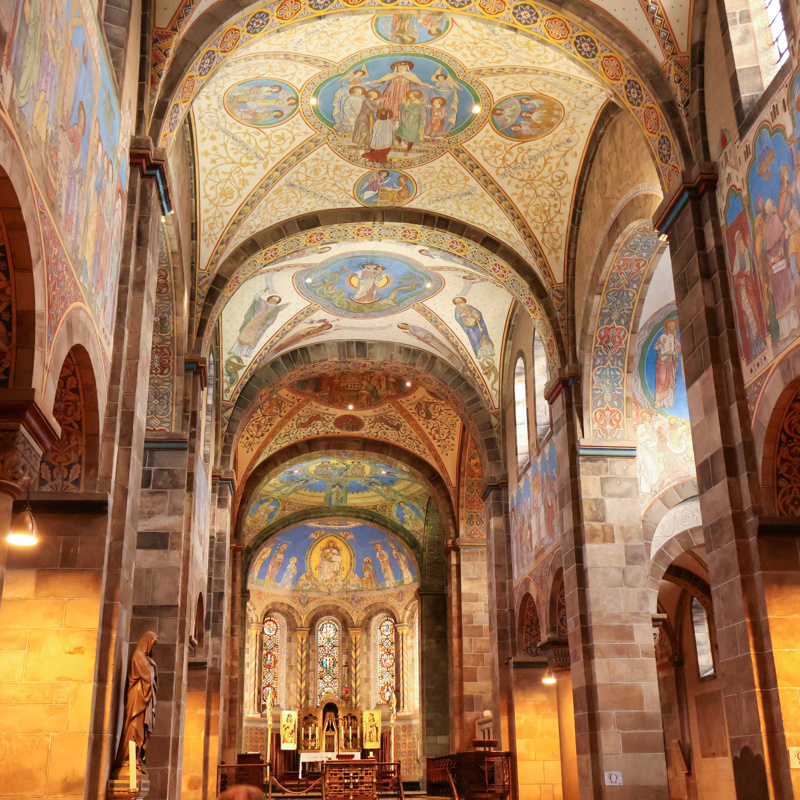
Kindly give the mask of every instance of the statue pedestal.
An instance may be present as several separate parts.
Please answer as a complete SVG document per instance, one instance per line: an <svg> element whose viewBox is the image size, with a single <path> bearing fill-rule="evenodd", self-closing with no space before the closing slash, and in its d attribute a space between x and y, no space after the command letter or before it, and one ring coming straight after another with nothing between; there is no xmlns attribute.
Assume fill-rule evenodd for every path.
<svg viewBox="0 0 800 800"><path fill-rule="evenodd" d="M139 781L138 788L134 790L130 789L129 779L114 779L108 781L106 795L107 800L141 800L146 797L149 791L149 781L146 777Z"/></svg>

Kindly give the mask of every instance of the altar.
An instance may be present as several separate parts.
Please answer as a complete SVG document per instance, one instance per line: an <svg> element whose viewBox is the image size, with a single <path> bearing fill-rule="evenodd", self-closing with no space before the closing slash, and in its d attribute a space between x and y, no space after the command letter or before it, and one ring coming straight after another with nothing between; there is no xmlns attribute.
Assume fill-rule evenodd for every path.
<svg viewBox="0 0 800 800"><path fill-rule="evenodd" d="M328 752L300 752L299 757L299 777L303 778L303 765L308 763L323 762L331 760L336 760L340 757L338 753ZM346 753L347 760L357 760L361 758L361 753Z"/></svg>

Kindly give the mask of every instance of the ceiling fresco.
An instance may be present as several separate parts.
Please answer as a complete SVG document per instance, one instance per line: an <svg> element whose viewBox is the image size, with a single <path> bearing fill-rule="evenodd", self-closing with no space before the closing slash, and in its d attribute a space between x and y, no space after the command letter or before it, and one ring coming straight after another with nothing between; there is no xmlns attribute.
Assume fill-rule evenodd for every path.
<svg viewBox="0 0 800 800"><path fill-rule="evenodd" d="M429 210L461 220L480 220L483 230L509 246L534 267L559 306L572 195L584 150L598 113L611 96L611 90L579 61L538 40L467 16L422 12L386 17L363 13L315 20L261 37L238 49L210 75L190 106L197 152L200 219L199 300L220 263L245 240L264 229L296 216L329 208L405 206Z"/></svg>
<svg viewBox="0 0 800 800"><path fill-rule="evenodd" d="M256 556L250 570L248 586L299 597L302 604L304 596L367 592L381 594L388 592L415 590L420 580L414 556L403 542L373 525L346 519L327 519L301 524L284 531L266 542Z"/></svg>
<svg viewBox="0 0 800 800"><path fill-rule="evenodd" d="M367 249L362 243L340 242L303 252L277 266L264 267L239 284L225 303L221 317L221 349L223 365L223 400L230 404L260 365L295 346L333 340L379 340L420 348L444 359L461 372L467 372L491 409L499 406L498 373L508 318L515 298L498 279L465 264L459 257L398 242L377 241ZM383 402L399 388L392 380L381 378L375 386L363 386L362 394L345 405L364 411L367 394Z"/></svg>
<svg viewBox="0 0 800 800"><path fill-rule="evenodd" d="M463 409L455 407L451 400L403 375L376 370L329 372L331 365L317 364L318 373L298 380L284 388L270 387L252 403L253 410L245 422L236 444L236 472L241 486L257 464L273 453L298 441L319 436L358 436L395 444L426 460L444 477L452 492L457 484Z"/></svg>
<svg viewBox="0 0 800 800"><path fill-rule="evenodd" d="M318 454L313 458L296 459L283 466L281 470L262 481L255 493L245 516L244 537L247 542L268 525L295 512L328 506L356 508L375 512L402 525L417 541L422 541L429 494L419 477L400 462L367 458L346 451Z"/></svg>

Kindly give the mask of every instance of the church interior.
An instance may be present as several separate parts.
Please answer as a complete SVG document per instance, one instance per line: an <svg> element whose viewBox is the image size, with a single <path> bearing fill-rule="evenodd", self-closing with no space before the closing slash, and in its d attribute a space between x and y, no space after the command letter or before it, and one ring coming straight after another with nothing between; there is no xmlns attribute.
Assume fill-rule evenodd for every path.
<svg viewBox="0 0 800 800"><path fill-rule="evenodd" d="M212 800L232 785L325 800L449 797L453 800L789 800L800 795L800 60L795 0L6 0L0 4L0 800Z"/></svg>

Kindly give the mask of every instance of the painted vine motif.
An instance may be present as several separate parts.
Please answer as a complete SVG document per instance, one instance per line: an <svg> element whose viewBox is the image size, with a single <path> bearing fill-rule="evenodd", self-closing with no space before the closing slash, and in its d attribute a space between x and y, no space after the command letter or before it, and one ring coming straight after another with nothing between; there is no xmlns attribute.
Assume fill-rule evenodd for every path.
<svg viewBox="0 0 800 800"><path fill-rule="evenodd" d="M539 616L535 603L531 597L527 596L525 603L522 630L522 650L525 655L532 657L538 657L544 655L539 646L541 639L541 628Z"/></svg>

